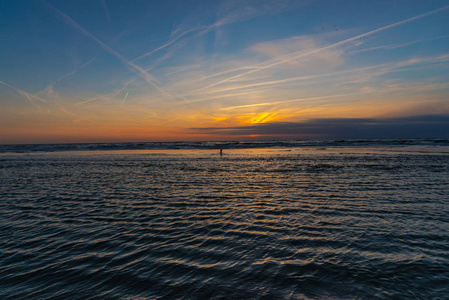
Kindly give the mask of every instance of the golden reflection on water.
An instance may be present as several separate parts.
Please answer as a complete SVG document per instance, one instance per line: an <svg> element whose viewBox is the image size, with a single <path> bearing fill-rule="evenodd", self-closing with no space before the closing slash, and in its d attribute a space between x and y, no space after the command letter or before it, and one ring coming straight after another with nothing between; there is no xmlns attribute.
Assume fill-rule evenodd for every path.
<svg viewBox="0 0 449 300"><path fill-rule="evenodd" d="M446 291L440 280L448 271L444 264L447 235L447 207L443 196L448 192L447 156L407 155L411 151L426 151L425 147L293 147L289 148L226 149L221 157L218 149L197 150L122 150L11 154L2 158L4 176L0 182L5 198L0 204L0 211L7 254L3 278L11 278L19 283L10 285L16 291L24 286L21 281L26 274L42 274L42 283L60 282L61 274L71 279L63 282L65 288L120 290L116 298L131 296L152 298L152 290L167 298L183 298L186 292L193 296L200 290L205 291L201 298L208 299L209 292L218 287L228 287L218 296L237 299L246 290L252 292L242 298L255 299L265 289L273 290L273 294L304 299L303 290L312 286L310 295L320 295L325 291L338 300L354 292L354 281L361 299L369 299L375 291L388 300L391 294L403 299L413 298L411 291L422 285L422 299L435 299ZM27 288L32 290L35 276L31 276ZM386 155L387 151L396 151L401 155ZM136 289L136 281L142 289Z"/></svg>
<svg viewBox="0 0 449 300"><path fill-rule="evenodd" d="M417 145L406 145L404 146L356 146L352 147L348 146L330 146L325 147L317 146L310 146L286 148L275 147L261 148L222 148L223 158L227 155L270 155L277 154L281 155L296 154L319 154L324 155L329 154L333 155L346 154L406 154L449 155L449 146ZM137 154L160 155L220 155L220 148L215 149L136 149L114 150L87 150L51 152L55 155L110 155L117 154L122 155ZM40 155L46 153L45 151L40 151L36 152L25 152L26 155ZM24 153L16 153L8 152L6 153L0 153L0 156L7 155L24 155Z"/></svg>

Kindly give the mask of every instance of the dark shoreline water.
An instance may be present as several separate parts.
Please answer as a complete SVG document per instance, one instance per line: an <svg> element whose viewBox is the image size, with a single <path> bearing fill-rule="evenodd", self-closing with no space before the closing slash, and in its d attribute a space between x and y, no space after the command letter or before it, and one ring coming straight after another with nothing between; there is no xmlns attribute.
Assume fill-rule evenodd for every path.
<svg viewBox="0 0 449 300"><path fill-rule="evenodd" d="M203 150L210 149L224 149L279 148L318 147L362 147L385 146L449 146L449 138L415 138L413 139L380 139L334 140L320 141L306 140L302 141L298 140L272 141L238 141L216 142L148 142L110 143L76 143L54 144L28 144L6 145L0 145L0 153L6 153L13 152L18 153L41 152L80 151L105 150L155 150L184 149L182 150L195 149Z"/></svg>
<svg viewBox="0 0 449 300"><path fill-rule="evenodd" d="M142 153L113 151L104 153L98 152L3 153L0 158L0 298L5 299L284 299L447 299L449 291L449 155L430 151L432 155L417 152L397 153L385 145L381 150L369 148L308 149L226 150L221 157L217 151L152 152Z"/></svg>

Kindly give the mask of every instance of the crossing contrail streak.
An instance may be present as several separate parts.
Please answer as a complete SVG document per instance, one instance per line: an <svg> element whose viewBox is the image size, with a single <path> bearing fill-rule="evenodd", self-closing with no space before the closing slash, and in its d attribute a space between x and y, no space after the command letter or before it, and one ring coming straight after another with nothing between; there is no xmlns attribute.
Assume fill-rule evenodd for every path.
<svg viewBox="0 0 449 300"><path fill-rule="evenodd" d="M32 100L37 100L41 102L47 102L46 100L35 95L33 95L29 93L11 85L5 82L1 81L0 80L0 84L5 86L15 91L19 94L23 96L32 104L39 108L41 107Z"/></svg>
<svg viewBox="0 0 449 300"><path fill-rule="evenodd" d="M127 92L121 104L122 105L123 105L128 96L129 92Z"/></svg>
<svg viewBox="0 0 449 300"><path fill-rule="evenodd" d="M193 29L186 31L182 33L176 37L172 39L166 43L157 48L138 57L130 61L133 62L134 62L148 56L161 50L171 45L178 40L189 33L195 31L199 29L197 28L193 28Z"/></svg>
<svg viewBox="0 0 449 300"><path fill-rule="evenodd" d="M100 45L104 49L111 54L130 67L131 70L160 92L164 95L170 97L182 99L186 104L190 104L189 100L184 97L180 95L167 92L166 90L159 86L159 81L146 70L133 62L129 60L93 35L67 15L62 12L50 4L45 2L57 15L65 21L71 26L80 32Z"/></svg>
<svg viewBox="0 0 449 300"><path fill-rule="evenodd" d="M166 91L157 84L159 84L158 80L141 67L130 61L119 53L93 35L67 15L62 12L50 4L45 2L56 14L71 26L98 44L105 50L117 58L125 64L129 66L131 70L132 70L143 79L152 86L165 95L171 95Z"/></svg>
<svg viewBox="0 0 449 300"><path fill-rule="evenodd" d="M258 67L249 71L236 75L227 78L193 91L193 92L197 92L208 88L213 87L232 80L238 78L266 69L300 58L306 56L325 50L333 48L355 41L386 30L420 19L442 11L448 9L449 5L443 7L415 16L380 28L346 39L336 43L326 46L322 47L303 53L269 64L265 66Z"/></svg>

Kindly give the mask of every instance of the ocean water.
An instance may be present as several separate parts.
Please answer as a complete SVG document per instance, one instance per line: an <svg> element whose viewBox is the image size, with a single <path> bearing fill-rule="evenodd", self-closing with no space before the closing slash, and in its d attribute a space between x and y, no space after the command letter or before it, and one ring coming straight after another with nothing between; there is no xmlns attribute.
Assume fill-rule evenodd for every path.
<svg viewBox="0 0 449 300"><path fill-rule="evenodd" d="M354 140L308 140L262 141L237 141L217 142L213 141L209 142L154 142L122 143L83 143L61 144L11 145L0 145L0 153L5 153L14 152L18 153L41 152L76 151L109 150L155 150L178 149L221 149L254 149L280 147L284 148L311 147L343 147L402 146L449 146L449 138L414 138L412 139L376 139Z"/></svg>
<svg viewBox="0 0 449 300"><path fill-rule="evenodd" d="M0 154L0 299L449 299L449 151L447 146L410 144L399 146L290 147L278 148L225 149L222 156L217 150L189 150L39 151L21 146L20 152L12 146Z"/></svg>

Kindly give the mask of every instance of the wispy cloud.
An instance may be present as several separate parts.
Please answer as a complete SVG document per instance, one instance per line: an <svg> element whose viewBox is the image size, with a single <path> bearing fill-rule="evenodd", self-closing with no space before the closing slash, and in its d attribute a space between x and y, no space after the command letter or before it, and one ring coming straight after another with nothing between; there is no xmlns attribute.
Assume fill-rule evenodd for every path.
<svg viewBox="0 0 449 300"><path fill-rule="evenodd" d="M129 92L128 91L123 99L122 103L120 104L123 105L128 96Z"/></svg>
<svg viewBox="0 0 449 300"><path fill-rule="evenodd" d="M345 54L351 54L364 52L376 50L391 50L400 48L405 47L416 44L440 39L449 38L449 35L445 35L443 36L439 36L425 39L421 39L405 43L397 44L382 45L380 46L365 48L363 49L346 52Z"/></svg>
<svg viewBox="0 0 449 300"><path fill-rule="evenodd" d="M45 2L58 17L59 17L72 27L101 46L105 50L117 58L125 64L134 72L152 86L165 95L169 95L169 93L159 86L159 81L155 77L150 74L144 69L136 64L130 61L93 35L67 15L62 12L50 4Z"/></svg>
<svg viewBox="0 0 449 300"><path fill-rule="evenodd" d="M249 0L229 0L225 1L221 1L217 20L212 24L203 29L203 33L205 33L215 29L226 25L240 22L266 15L276 14L301 7L313 2L312 0L283 0L271 1Z"/></svg>
<svg viewBox="0 0 449 300"><path fill-rule="evenodd" d="M321 47L318 47L312 50L308 51L300 51L291 53L286 56L282 56L277 60L273 62L269 61L257 67L245 72L223 79L198 89L193 92L196 92L210 88L248 75L263 70L267 69L299 59L310 55L315 54L321 51L327 50L341 46L367 37L381 32L386 30L406 24L437 13L445 10L449 9L449 5L448 5L416 16L375 29L359 35L357 35L329 45Z"/></svg>
<svg viewBox="0 0 449 300"><path fill-rule="evenodd" d="M105 12L106 18L109 25L110 23L110 19L109 12L106 0L102 0L102 5Z"/></svg>
<svg viewBox="0 0 449 300"><path fill-rule="evenodd" d="M76 105L86 104L87 103L100 100L109 100L115 97L120 93L124 91L128 86L136 81L136 78L134 77L124 83L123 86L115 90L110 93L102 94L92 98L79 102Z"/></svg>
<svg viewBox="0 0 449 300"><path fill-rule="evenodd" d="M219 18L212 23L204 25L190 25L182 24L177 26L171 33L169 41L154 49L130 61L133 62L142 59L162 50L174 44L178 41L192 34L192 37L196 37L201 36L224 26L251 19L255 17L269 14L273 14L308 4L312 0L293 1L289 0L285 1L274 1L269 3L260 1L249 0L231 1L222 1L220 11L218 12ZM191 18L196 22L202 18L195 15L196 16ZM206 15L212 14L209 11Z"/></svg>
<svg viewBox="0 0 449 300"><path fill-rule="evenodd" d="M279 101L272 102L268 102L252 104L233 106L222 108L220 109L223 110L232 110L237 109L254 107L261 106L272 106L289 103L295 102L299 102L315 100L326 99L339 98L357 95L366 94L369 92L357 92L357 93L335 94L322 96L303 98L292 99Z"/></svg>
<svg viewBox="0 0 449 300"><path fill-rule="evenodd" d="M192 32L198 31L201 28L199 27L197 28L192 28L181 33L172 38L166 43L160 46L155 49L148 52L130 61L132 62L132 63L138 60L142 59L151 55L155 53L168 47L173 44L180 39L185 36Z"/></svg>
<svg viewBox="0 0 449 300"><path fill-rule="evenodd" d="M408 9L392 16L390 8L397 5L369 6L353 1L351 10L358 18L341 18L342 6L328 7L328 1L304 0L235 0L176 2L137 2L131 6L122 3L118 6L107 0L97 0L97 9L81 15L85 9L82 4L65 5L58 1L40 0L44 10L35 13L47 13L50 22L36 22L27 17L35 7L12 4L14 15L6 33L10 42L6 44L1 83L3 114L30 126L42 124L71 126L75 123L87 131L76 135L90 134L90 128L116 128L125 134L138 127L148 134L148 139L169 132L178 136L183 130L194 127L221 127L219 135L228 127L240 135L245 130L257 134L253 127L240 128L251 123L266 124L284 122L298 123L313 118L401 116L416 114L449 113L447 104L449 55L445 47L449 37L444 15L449 11L449 3L425 5L417 0ZM15 38L18 34L34 44L35 48L22 51L24 40ZM23 32L23 26L36 26L32 32ZM314 1L310 7L298 7ZM375 14L369 7L376 8ZM35 36L34 31L43 33Z"/></svg>
<svg viewBox="0 0 449 300"><path fill-rule="evenodd" d="M0 80L0 84L5 86L15 91L19 94L23 96L32 104L39 108L41 107L35 102L35 100L44 103L48 101L36 95L31 94L23 90L9 84L5 82L1 81Z"/></svg>
<svg viewBox="0 0 449 300"><path fill-rule="evenodd" d="M312 119L302 122L276 122L260 123L247 126L223 127L191 128L192 131L199 134L208 134L234 136L248 135L269 136L312 136L330 139L381 138L431 138L446 137L449 130L449 115L419 115L410 117L394 118L334 118Z"/></svg>
<svg viewBox="0 0 449 300"><path fill-rule="evenodd" d="M171 67L169 72L167 72L162 76L167 77L168 77L172 75L177 74L183 73L192 69L201 67L201 65L199 64L194 64L190 65L184 65L176 67Z"/></svg>
<svg viewBox="0 0 449 300"><path fill-rule="evenodd" d="M52 82L45 88L42 90L36 93L35 95L38 95L44 92L49 92L53 90L54 85L66 78L74 74L83 69L87 66L91 64L96 58L95 57L80 66L72 71L63 75Z"/></svg>
<svg viewBox="0 0 449 300"><path fill-rule="evenodd" d="M376 80L381 76L390 73L422 68L431 67L436 63L441 64L449 61L449 55L436 55L438 56L421 57L417 57L393 63L386 63L367 66L332 72L322 72L318 74L292 77L276 80L259 80L252 83L247 83L237 82L233 84L231 82L226 86L222 88L218 87L189 94L192 98L191 102L198 102L227 97L238 96L252 94L258 89L266 95L266 91L279 91L288 86L295 87L303 86L305 88L310 87L311 84L324 84L324 82L334 82L340 85L346 85L357 83L363 83ZM260 104L261 106L270 105L270 102L265 102ZM250 106L259 106L259 104L251 104ZM336 94L334 90L331 94ZM325 85L329 88L329 84ZM277 97L279 99L279 92Z"/></svg>
<svg viewBox="0 0 449 300"><path fill-rule="evenodd" d="M342 100L347 97L374 94L385 94L401 92L414 93L419 93L438 90L439 89L445 89L449 87L449 83L433 83L432 84L424 83L419 84L417 83L393 84L387 85L380 87L363 87L359 92L340 94L333 94L314 97L291 99L271 102L267 102L234 106L232 106L221 108L221 110L231 110L254 107L265 106L277 106L290 103L296 102L300 102L313 101L327 99L338 99Z"/></svg>
<svg viewBox="0 0 449 300"><path fill-rule="evenodd" d="M32 94L25 91L0 80L0 84L5 86L15 91L19 94L26 98L30 103L41 110L44 108L36 102L47 105L46 106L48 112L48 107L49 103L48 100L38 96L37 94ZM66 109L66 107L60 103L60 102L56 100L52 102L57 106L58 109L64 113L68 114L72 116L76 116L75 114Z"/></svg>

